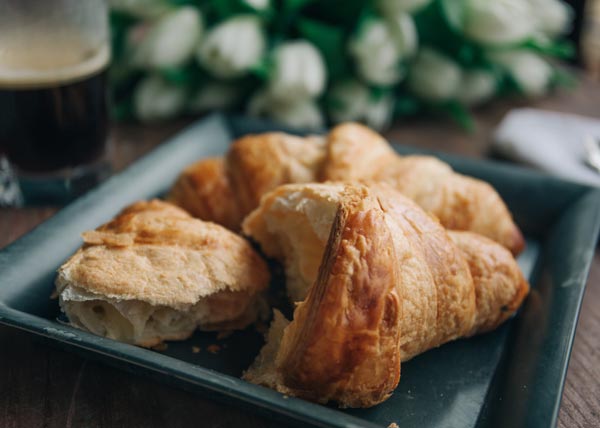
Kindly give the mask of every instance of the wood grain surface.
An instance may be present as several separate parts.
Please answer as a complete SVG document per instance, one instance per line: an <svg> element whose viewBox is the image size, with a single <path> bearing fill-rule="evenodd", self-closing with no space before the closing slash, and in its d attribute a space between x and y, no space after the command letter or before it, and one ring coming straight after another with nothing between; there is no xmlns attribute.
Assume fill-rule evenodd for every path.
<svg viewBox="0 0 600 428"><path fill-rule="evenodd" d="M233 407L221 405L207 398L185 392L136 375L130 374L55 348L28 334L0 325L0 428L43 427L126 427L130 428L195 426L228 428L281 427L282 425ZM600 118L600 85L584 81L576 90L558 93L539 101L512 100L484 108L476 113L477 132L471 134L465 133L448 121L433 118L396 124L387 134L390 139L402 143L475 157L487 156L493 129L508 110L517 106L531 105L558 111L577 113ZM574 345L559 416L558 427L600 427L600 297L600 252L596 251L592 267ZM118 125L113 128L109 155L116 172L120 170L184 126L190 120L182 120L166 124L149 126L131 125ZM0 209L0 249L57 212L53 207Z"/></svg>

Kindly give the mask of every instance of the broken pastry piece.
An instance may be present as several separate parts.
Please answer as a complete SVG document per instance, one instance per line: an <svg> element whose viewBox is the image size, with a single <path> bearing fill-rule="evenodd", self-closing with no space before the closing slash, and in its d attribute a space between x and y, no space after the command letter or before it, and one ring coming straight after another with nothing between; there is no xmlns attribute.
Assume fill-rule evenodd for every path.
<svg viewBox="0 0 600 428"><path fill-rule="evenodd" d="M84 245L59 269L56 284L60 305L72 325L98 335L142 346L155 346L165 340L184 340L196 329L207 330L242 329L256 320L258 313L263 309L261 293L269 284L269 273L266 264L245 239L218 225L195 219L183 210L168 203L154 200L138 202L125 209L111 221L93 231L83 232Z"/></svg>
<svg viewBox="0 0 600 428"><path fill-rule="evenodd" d="M369 407L384 401L397 385L400 373L400 362L452 340L491 330L511 316L519 307L528 293L529 287L510 251L491 240L469 232L446 232L439 222L392 188L383 184L370 186L332 183L282 186L264 197L259 208L245 220L244 231L259 243L266 253L285 263L288 291L300 301L289 324L279 315L275 317L264 349L244 376L249 381L267 386L286 394L321 402L333 401L343 407Z"/></svg>

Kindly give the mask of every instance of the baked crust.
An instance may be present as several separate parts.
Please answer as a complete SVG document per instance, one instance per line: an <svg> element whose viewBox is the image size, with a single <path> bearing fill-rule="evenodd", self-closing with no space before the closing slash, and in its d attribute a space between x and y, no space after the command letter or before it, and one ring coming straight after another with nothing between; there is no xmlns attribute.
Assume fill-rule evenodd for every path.
<svg viewBox="0 0 600 428"><path fill-rule="evenodd" d="M292 321L287 325L277 318L265 349L244 376L250 381L266 385L285 393L321 402L334 401L343 407L369 407L386 399L398 383L399 363L446 342L493 329L516 311L528 293L529 287L510 252L491 240L469 232L446 232L435 218L427 214L414 203L386 184L370 185L328 183L285 185L264 196L260 205L244 222L243 230L267 250L267 254L285 263L288 284L305 284L307 293L306 299L297 304ZM303 264L294 258L303 257L307 247L320 256L321 262L316 277L293 278L301 269L289 269ZM329 223L329 237L321 241L322 230ZM312 239L309 246L303 246L302 239ZM338 208L331 217L331 204Z"/></svg>
<svg viewBox="0 0 600 428"><path fill-rule="evenodd" d="M231 230L238 230L243 218L225 170L225 163L222 157L202 159L187 167L180 175L167 196L168 201L182 208L195 217L220 224Z"/></svg>
<svg viewBox="0 0 600 428"><path fill-rule="evenodd" d="M261 291L267 288L269 280L268 268L262 259L243 238L218 225L194 219L185 211L166 202L154 200L138 202L125 209L112 220L95 230L83 233L84 245L59 269L56 284L63 308L68 312L78 311L76 318L82 322L78 326L97 331L110 330L108 315L117 317L119 312L126 319L119 321L122 328L116 336L128 336L121 340L146 345L166 339L178 339L189 336L195 328L214 329L220 326L243 327L253 321L257 314L257 300ZM159 308L166 322L175 322L174 317L189 317L181 321L181 329L165 327L165 332L149 337L143 330L148 324L141 325L138 321L143 318L147 323L157 319ZM97 306L83 306L84 302L97 302ZM136 305L123 305L122 302L132 302ZM134 324L131 330L124 321ZM96 321L107 325L90 325ZM98 318L89 311L98 311Z"/></svg>

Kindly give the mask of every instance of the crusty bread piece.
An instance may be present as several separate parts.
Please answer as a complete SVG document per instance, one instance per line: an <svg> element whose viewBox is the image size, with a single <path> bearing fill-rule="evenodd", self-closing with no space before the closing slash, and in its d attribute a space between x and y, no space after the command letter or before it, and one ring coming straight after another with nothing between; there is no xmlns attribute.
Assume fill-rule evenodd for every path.
<svg viewBox="0 0 600 428"><path fill-rule="evenodd" d="M218 225L194 219L183 210L165 202L155 200L148 202L138 202L127 208L111 221L95 230L83 233L84 244L68 261L59 268L56 283L60 304L73 325L107 337L144 346L153 346L165 340L175 340L187 338L197 328L208 330L242 328L254 321L261 307L260 292L268 286L269 274L266 264L243 238Z"/></svg>
<svg viewBox="0 0 600 428"><path fill-rule="evenodd" d="M369 185L326 183L281 186L263 198L259 207L243 223L244 232L257 241L268 255L282 261L285 266L289 292L298 302L289 326L278 316L269 333L266 349L244 375L246 379L269 386L282 392L320 402L335 401L341 406L368 407L385 400L397 383L401 362L449 341L491 330L515 313L528 293L529 287L511 253L500 245L484 237L468 232L446 232L438 221L391 187L383 183Z"/></svg>

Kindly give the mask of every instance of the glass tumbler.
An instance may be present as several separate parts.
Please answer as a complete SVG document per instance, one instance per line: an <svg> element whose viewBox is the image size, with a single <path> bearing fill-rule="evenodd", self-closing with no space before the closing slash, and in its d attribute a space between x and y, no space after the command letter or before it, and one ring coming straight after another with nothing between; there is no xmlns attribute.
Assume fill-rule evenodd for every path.
<svg viewBox="0 0 600 428"><path fill-rule="evenodd" d="M0 0L0 156L5 155L14 171L26 202L58 204L66 202L94 185L108 173L105 154L107 145L108 117L106 82L110 53L107 4L105 0Z"/></svg>

